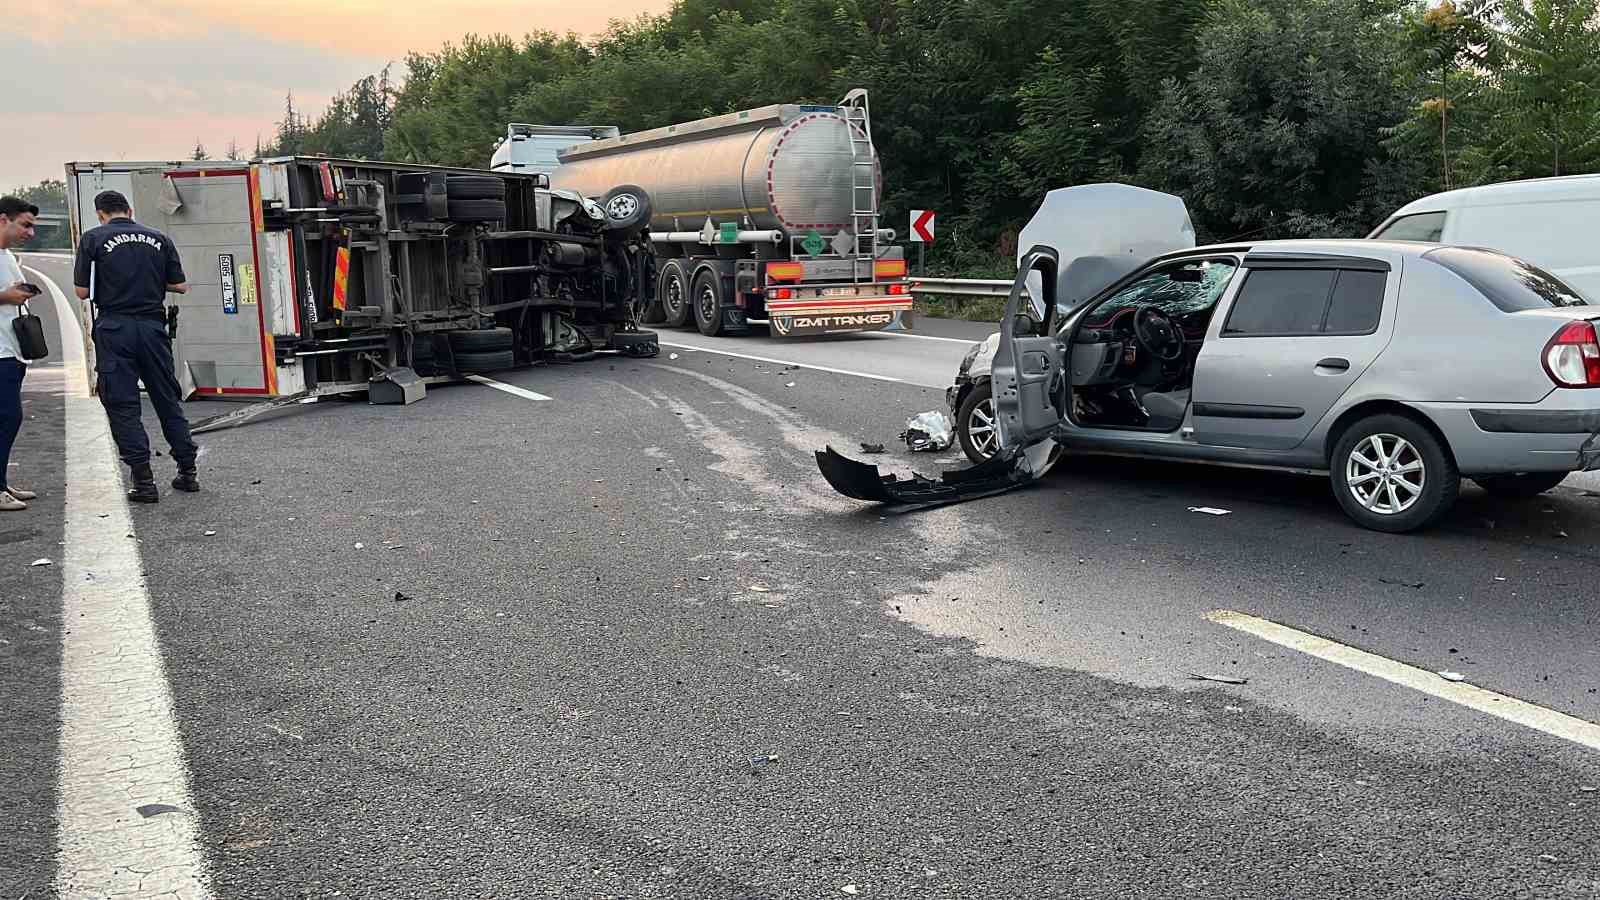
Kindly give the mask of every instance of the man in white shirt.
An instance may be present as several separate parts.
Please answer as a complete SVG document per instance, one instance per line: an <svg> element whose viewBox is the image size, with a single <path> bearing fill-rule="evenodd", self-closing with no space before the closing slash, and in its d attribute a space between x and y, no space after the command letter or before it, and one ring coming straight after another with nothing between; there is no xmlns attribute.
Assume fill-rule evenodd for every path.
<svg viewBox="0 0 1600 900"><path fill-rule="evenodd" d="M26 361L22 359L15 337L14 324L21 306L36 293L23 276L19 263L10 248L32 240L37 207L13 196L0 197L0 512L27 510L26 500L35 498L35 493L23 489L8 481L10 452L23 420L21 404L21 384L26 371Z"/></svg>

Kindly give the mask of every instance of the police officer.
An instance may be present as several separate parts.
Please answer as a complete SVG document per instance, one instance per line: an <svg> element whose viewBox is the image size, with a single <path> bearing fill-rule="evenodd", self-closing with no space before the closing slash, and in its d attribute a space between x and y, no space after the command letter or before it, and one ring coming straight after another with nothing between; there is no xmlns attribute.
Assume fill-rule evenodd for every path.
<svg viewBox="0 0 1600 900"><path fill-rule="evenodd" d="M104 191L94 198L100 226L85 233L80 240L73 273L77 297L87 299L92 295L97 311L93 332L97 357L98 391L122 460L130 467L133 485L127 496L132 502L157 503L159 496L150 464L149 442L142 422L138 382L144 382L179 471L171 486L185 492L199 491L196 468L197 449L184 414L167 325L165 294L186 293L188 288L177 249L165 234L134 222L128 200L118 191Z"/></svg>

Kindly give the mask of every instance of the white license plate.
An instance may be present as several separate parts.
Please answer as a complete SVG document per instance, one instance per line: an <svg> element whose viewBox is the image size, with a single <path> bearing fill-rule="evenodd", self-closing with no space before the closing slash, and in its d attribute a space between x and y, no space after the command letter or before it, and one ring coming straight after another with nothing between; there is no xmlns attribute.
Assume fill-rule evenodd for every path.
<svg viewBox="0 0 1600 900"><path fill-rule="evenodd" d="M857 296L858 292L855 288L825 288L821 290L821 295L825 297L852 297Z"/></svg>

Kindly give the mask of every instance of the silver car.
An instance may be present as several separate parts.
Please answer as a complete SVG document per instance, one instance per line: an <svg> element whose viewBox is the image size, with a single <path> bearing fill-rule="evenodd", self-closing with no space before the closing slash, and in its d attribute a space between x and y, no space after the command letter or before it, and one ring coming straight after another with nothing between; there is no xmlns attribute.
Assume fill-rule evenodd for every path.
<svg viewBox="0 0 1600 900"><path fill-rule="evenodd" d="M1464 475L1499 496L1528 497L1549 490L1572 471L1600 468L1600 312L1567 284L1529 263L1491 251L1408 242L1317 240L1188 247L1138 263L1100 248L1089 255L1050 243L1027 244L999 332L972 349L948 394L963 449L975 463L1000 453L1053 443L1066 452L1102 453L1327 474L1343 510L1362 527L1397 533L1422 528L1442 516L1455 501ZM1166 225L1137 211L1148 192L1103 185L1052 192L1113 189L1124 213L1114 245L1148 245ZM1056 211L1071 213L1070 196Z"/></svg>

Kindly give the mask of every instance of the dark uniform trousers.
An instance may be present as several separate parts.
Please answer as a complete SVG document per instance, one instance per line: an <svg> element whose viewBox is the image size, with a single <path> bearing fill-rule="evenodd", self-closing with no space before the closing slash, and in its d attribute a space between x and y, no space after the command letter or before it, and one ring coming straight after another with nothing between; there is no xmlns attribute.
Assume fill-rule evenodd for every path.
<svg viewBox="0 0 1600 900"><path fill-rule="evenodd" d="M139 383L142 379L179 469L193 467L198 453L182 408L182 390L177 380L170 339L164 322L158 318L103 314L97 319L92 333L97 355L98 393L107 412L112 434L123 462L132 467L150 462L149 442L141 418Z"/></svg>

